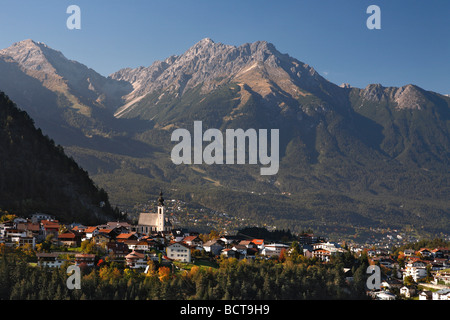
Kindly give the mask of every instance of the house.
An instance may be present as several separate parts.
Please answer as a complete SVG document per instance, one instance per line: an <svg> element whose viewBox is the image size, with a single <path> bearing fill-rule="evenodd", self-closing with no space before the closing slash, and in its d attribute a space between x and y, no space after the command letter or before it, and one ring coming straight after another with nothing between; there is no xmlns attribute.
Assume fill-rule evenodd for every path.
<svg viewBox="0 0 450 320"><path fill-rule="evenodd" d="M99 232L90 239L97 245L103 247L105 247L111 240L109 233L105 232L101 232L101 230L99 230Z"/></svg>
<svg viewBox="0 0 450 320"><path fill-rule="evenodd" d="M300 245L309 244L311 244L319 242L317 238L313 234L303 233L298 236L298 240Z"/></svg>
<svg viewBox="0 0 450 320"><path fill-rule="evenodd" d="M135 248L137 243L138 243L138 240L126 240L123 242L129 249L130 250L134 251Z"/></svg>
<svg viewBox="0 0 450 320"><path fill-rule="evenodd" d="M145 256L145 254L134 251L132 251L132 252L125 256L127 266L130 268L136 269L137 268L146 268L147 266L147 260Z"/></svg>
<svg viewBox="0 0 450 320"><path fill-rule="evenodd" d="M446 288L432 293L432 300L450 300L450 288Z"/></svg>
<svg viewBox="0 0 450 320"><path fill-rule="evenodd" d="M404 255L407 257L414 256L415 252L415 251L411 249L407 249L404 251Z"/></svg>
<svg viewBox="0 0 450 320"><path fill-rule="evenodd" d="M340 245L338 243L332 242L319 242L321 243L316 243L312 245L314 249L325 249L331 251L335 251L342 250Z"/></svg>
<svg viewBox="0 0 450 320"><path fill-rule="evenodd" d="M56 218L53 216L48 214L42 213L34 213L33 215L32 213L31 219L32 223L39 223L43 220L53 220Z"/></svg>
<svg viewBox="0 0 450 320"><path fill-rule="evenodd" d="M278 256L281 254L282 250L288 250L290 246L283 244L271 243L273 244L267 244L261 252L261 254L269 257L274 256Z"/></svg>
<svg viewBox="0 0 450 320"><path fill-rule="evenodd" d="M326 249L321 249L322 248L318 249L314 249L312 253L312 256L318 258L319 260L327 262L330 261L331 255L331 251Z"/></svg>
<svg viewBox="0 0 450 320"><path fill-rule="evenodd" d="M450 284L450 272L447 272L439 271L434 274L434 283L437 284L442 283L448 285Z"/></svg>
<svg viewBox="0 0 450 320"><path fill-rule="evenodd" d="M205 251L210 253L214 255L219 255L220 253L224 248L223 242L222 241L214 240L210 240L203 244L203 248Z"/></svg>
<svg viewBox="0 0 450 320"><path fill-rule="evenodd" d="M16 239L16 243L18 247L22 247L27 245L34 249L36 244L35 240L37 239L35 237L31 237L25 236L27 237L20 237Z"/></svg>
<svg viewBox="0 0 450 320"><path fill-rule="evenodd" d="M313 252L314 250L312 246L310 245L303 245L303 255L307 258L312 258L313 256Z"/></svg>
<svg viewBox="0 0 450 320"><path fill-rule="evenodd" d="M426 263L420 260L416 260L408 263L403 271L403 279L407 278L405 277L411 276L416 283L419 279L426 277L427 273L426 267Z"/></svg>
<svg viewBox="0 0 450 320"><path fill-rule="evenodd" d="M254 239L253 238L252 243L255 244L258 249L261 250L264 248L264 239Z"/></svg>
<svg viewBox="0 0 450 320"><path fill-rule="evenodd" d="M419 300L432 300L432 292L430 291L423 291L419 293Z"/></svg>
<svg viewBox="0 0 450 320"><path fill-rule="evenodd" d="M49 235L54 235L54 238L57 239L59 230L59 222L56 220L41 220L40 225L40 233L43 239L44 239Z"/></svg>
<svg viewBox="0 0 450 320"><path fill-rule="evenodd" d="M256 244L251 241L253 240L243 240L239 242L239 245L245 246L247 249L250 248L257 248L257 245Z"/></svg>
<svg viewBox="0 0 450 320"><path fill-rule="evenodd" d="M312 245L313 249L312 254L313 257L316 257L321 260L326 262L330 260L331 256L341 253L345 251L339 244L332 242L319 242L321 243L316 243Z"/></svg>
<svg viewBox="0 0 450 320"><path fill-rule="evenodd" d="M128 240L137 240L138 238L137 234L134 232L130 232L128 233L121 233L116 236L116 241L119 242L124 242Z"/></svg>
<svg viewBox="0 0 450 320"><path fill-rule="evenodd" d="M144 240L137 240L139 241L135 244L134 249L136 251L142 252L146 252L150 249L148 241L143 239Z"/></svg>
<svg viewBox="0 0 450 320"><path fill-rule="evenodd" d="M117 222L113 221L111 222L107 222L107 224L108 228L113 229L114 229L120 233L123 233L130 232L132 227L128 222Z"/></svg>
<svg viewBox="0 0 450 320"><path fill-rule="evenodd" d="M388 291L379 291L374 293L376 299L379 300L395 300L396 298L396 296L392 293Z"/></svg>
<svg viewBox="0 0 450 320"><path fill-rule="evenodd" d="M165 250L166 246L161 243L156 239L148 237L144 237L140 239L143 240L145 240L147 242L149 250L152 249L156 249L160 251L161 251Z"/></svg>
<svg viewBox="0 0 450 320"><path fill-rule="evenodd" d="M382 288L392 289L396 288L400 289L403 285L403 281L392 277L390 277L380 283Z"/></svg>
<svg viewBox="0 0 450 320"><path fill-rule="evenodd" d="M166 254L168 258L173 260L190 263L191 261L191 254L189 246L181 242L177 242L169 245L166 249Z"/></svg>
<svg viewBox="0 0 450 320"><path fill-rule="evenodd" d="M180 229L173 229L172 232L172 237L173 241L178 242L182 241L187 236L184 230Z"/></svg>
<svg viewBox="0 0 450 320"><path fill-rule="evenodd" d="M422 249L418 250L417 254L419 255L419 254L423 257L425 258L430 257L432 256L432 252L429 249L425 248L420 248Z"/></svg>
<svg viewBox="0 0 450 320"><path fill-rule="evenodd" d="M230 248L226 249L223 249L220 254L228 258L239 258L240 255L238 251Z"/></svg>
<svg viewBox="0 0 450 320"><path fill-rule="evenodd" d="M29 237L39 237L40 227L39 223L33 223L29 221L26 222L21 222L17 223L16 228L17 230L22 232L25 231Z"/></svg>
<svg viewBox="0 0 450 320"><path fill-rule="evenodd" d="M95 254L76 254L75 257L75 265L79 266L81 265L85 265L89 267L93 267L95 262Z"/></svg>
<svg viewBox="0 0 450 320"><path fill-rule="evenodd" d="M167 245L166 251L167 257L170 259L178 261L190 263L191 261L191 250L188 245L185 244L181 242L175 242L168 246Z"/></svg>
<svg viewBox="0 0 450 320"><path fill-rule="evenodd" d="M203 246L203 242L198 235L191 235L193 236L188 236L183 238L182 241L188 245L191 246Z"/></svg>
<svg viewBox="0 0 450 320"><path fill-rule="evenodd" d="M400 295L401 295L407 298L410 298L415 295L416 291L416 289L417 288L413 287L404 286L400 288Z"/></svg>
<svg viewBox="0 0 450 320"><path fill-rule="evenodd" d="M440 252L437 254L442 254L442 257L445 258L449 259L450 257L450 248L441 247L434 249Z"/></svg>
<svg viewBox="0 0 450 320"><path fill-rule="evenodd" d="M85 239L90 239L97 235L99 232L99 228L96 226L89 226L91 227L87 227L84 231L85 235Z"/></svg>
<svg viewBox="0 0 450 320"><path fill-rule="evenodd" d="M233 252L234 251L236 251L237 255L238 258L242 258L242 259L246 257L248 248L246 246L239 244L237 244L232 247Z"/></svg>
<svg viewBox="0 0 450 320"><path fill-rule="evenodd" d="M108 242L106 245L107 252L115 257L120 258L124 258L130 251L127 245L123 242Z"/></svg>
<svg viewBox="0 0 450 320"><path fill-rule="evenodd" d="M31 236L27 236L27 232L22 230L22 231L17 230L17 229L8 228L4 230L3 235L4 243L9 246L21 247L22 246L28 245L32 247L34 249L35 247L36 241L35 237Z"/></svg>
<svg viewBox="0 0 450 320"><path fill-rule="evenodd" d="M59 241L61 245L69 247L77 247L81 245L81 234L77 233L79 232L71 231L67 231L69 232L63 233L58 235L58 241Z"/></svg>
<svg viewBox="0 0 450 320"><path fill-rule="evenodd" d="M99 229L99 233L102 233L108 236L110 239L115 240L118 234L119 235L121 233L120 229L114 228L104 227L106 228L101 228Z"/></svg>
<svg viewBox="0 0 450 320"><path fill-rule="evenodd" d="M6 221L2 223L0 223L0 237L2 238L6 238L6 234L7 230L12 229L14 229L14 225L12 221Z"/></svg>
<svg viewBox="0 0 450 320"><path fill-rule="evenodd" d="M432 254L435 259L438 258L443 258L444 254L442 250L438 248L436 248L432 250Z"/></svg>
<svg viewBox="0 0 450 320"><path fill-rule="evenodd" d="M444 259L435 258L434 260L429 263L431 265L431 269L434 271L442 270L446 269L446 266L444 266L446 260Z"/></svg>
<svg viewBox="0 0 450 320"><path fill-rule="evenodd" d="M393 269L396 264L396 261L389 257L380 257L378 260L380 265L390 269Z"/></svg>
<svg viewBox="0 0 450 320"><path fill-rule="evenodd" d="M224 244L225 245L237 244L242 240L239 236L223 235L225 236L221 236L220 239Z"/></svg>
<svg viewBox="0 0 450 320"><path fill-rule="evenodd" d="M78 223L74 223L70 225L71 230L74 231L78 232L82 234L84 234L85 230L87 227L81 224Z"/></svg>
<svg viewBox="0 0 450 320"><path fill-rule="evenodd" d="M57 268L61 266L65 260L63 260L58 258L59 254L57 253L36 253L36 256L38 260L37 264L42 267L46 267Z"/></svg>

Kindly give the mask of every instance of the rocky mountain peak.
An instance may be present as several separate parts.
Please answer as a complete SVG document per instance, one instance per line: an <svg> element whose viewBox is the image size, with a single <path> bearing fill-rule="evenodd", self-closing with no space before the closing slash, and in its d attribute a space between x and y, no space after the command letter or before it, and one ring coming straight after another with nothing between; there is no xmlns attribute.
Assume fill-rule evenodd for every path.
<svg viewBox="0 0 450 320"><path fill-rule="evenodd" d="M380 84L371 84L361 91L362 97L367 100L375 102L388 101L392 101L397 103L397 109L416 109L420 110L422 105L426 99L423 95L423 90L417 86L409 84L401 87L384 87Z"/></svg>
<svg viewBox="0 0 450 320"><path fill-rule="evenodd" d="M112 79L128 81L133 85L134 90L125 97L125 103L115 115L123 115L125 111L133 109L133 104L138 102L146 95L157 90L167 91L176 96L181 96L189 89L201 84L203 93L209 92L227 81L234 81L240 83L245 83L258 93L265 96L271 93L272 87L271 83L277 83L280 88L294 96L298 94L297 86L302 85L308 89L316 87L318 82L327 82L310 66L279 52L274 45L266 41L258 41L251 43L246 43L238 47L216 42L209 38L204 38L192 46L181 55L170 57L163 61L157 61L148 67L141 67L133 69L123 69L111 75Z"/></svg>
<svg viewBox="0 0 450 320"><path fill-rule="evenodd" d="M44 50L50 50L45 44L31 40L32 39L28 39L15 43L9 47L0 51L0 56L7 61L12 61L17 63L23 68L27 70L36 71L40 71L50 73L54 72L54 69L51 65L47 60L44 54Z"/></svg>

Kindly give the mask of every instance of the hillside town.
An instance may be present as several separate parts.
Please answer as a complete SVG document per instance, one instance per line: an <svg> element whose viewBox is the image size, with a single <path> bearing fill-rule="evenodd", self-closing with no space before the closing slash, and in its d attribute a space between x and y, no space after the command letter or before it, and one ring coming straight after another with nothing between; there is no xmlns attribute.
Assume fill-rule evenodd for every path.
<svg viewBox="0 0 450 320"><path fill-rule="evenodd" d="M121 262L127 268L137 270L144 273L148 272L150 261L174 265L178 268L203 260L210 261L227 258L241 259L273 259L288 254L297 248L306 259L315 259L325 264L331 262L334 256L348 252L358 256L364 254L368 257L370 264L377 265L383 270L380 289L366 291L371 298L385 300L407 299L428 300L450 300L450 247L421 248L417 250L407 249L396 255L389 248L372 246L368 247L330 241L324 237L306 233L298 234L295 241L282 241L276 242L241 234L234 235L222 234L212 231L209 235L174 227L165 212L165 205L161 192L156 213L146 212L141 213L137 224L121 221L111 221L105 224L90 226L75 223L68 225L62 224L53 216L37 212L27 218L17 217L0 223L0 247L27 248L36 252L36 265L55 269L68 263L84 267L95 267L105 260ZM343 270L346 274L346 281L352 281L351 270Z"/></svg>

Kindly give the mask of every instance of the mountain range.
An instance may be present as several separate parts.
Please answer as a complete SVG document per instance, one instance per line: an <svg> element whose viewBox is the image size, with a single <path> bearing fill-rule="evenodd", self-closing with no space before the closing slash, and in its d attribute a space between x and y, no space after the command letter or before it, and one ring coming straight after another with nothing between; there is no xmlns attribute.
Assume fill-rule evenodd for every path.
<svg viewBox="0 0 450 320"><path fill-rule="evenodd" d="M362 89L347 84L337 85L322 77L313 67L277 50L273 44L263 41L234 46L218 43L206 38L195 44L185 52L144 67L122 69L106 77L39 42L24 40L0 51L0 90L4 92L34 119L35 123L83 167L88 171L94 181L108 192L112 203L131 211L137 203L146 202L162 188L171 196L178 197L245 218L254 223L273 225L297 231L308 228L358 237L369 227L405 228L419 232L437 233L450 231L449 190L450 134L450 97L409 84L401 87L385 87L380 84L372 84ZM175 165L170 161L171 133L175 128L191 128L196 120L202 120L204 128L280 129L280 169L276 176L260 176L258 167L250 165Z"/></svg>

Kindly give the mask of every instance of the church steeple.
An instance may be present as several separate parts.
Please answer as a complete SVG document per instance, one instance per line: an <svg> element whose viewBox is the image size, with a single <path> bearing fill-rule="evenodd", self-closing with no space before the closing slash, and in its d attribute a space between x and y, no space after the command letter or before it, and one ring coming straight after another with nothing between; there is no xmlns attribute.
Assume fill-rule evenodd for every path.
<svg viewBox="0 0 450 320"><path fill-rule="evenodd" d="M164 232L165 230L165 217L164 210L165 212L164 204L164 200L162 190L161 190L158 202L157 229L158 232Z"/></svg>
<svg viewBox="0 0 450 320"><path fill-rule="evenodd" d="M162 190L160 192L160 196L158 200L158 206L164 206L164 200Z"/></svg>

